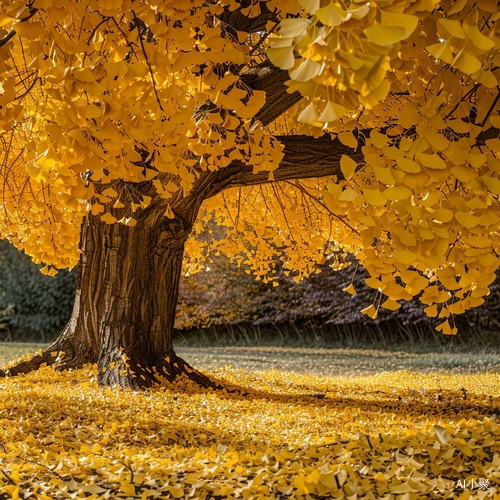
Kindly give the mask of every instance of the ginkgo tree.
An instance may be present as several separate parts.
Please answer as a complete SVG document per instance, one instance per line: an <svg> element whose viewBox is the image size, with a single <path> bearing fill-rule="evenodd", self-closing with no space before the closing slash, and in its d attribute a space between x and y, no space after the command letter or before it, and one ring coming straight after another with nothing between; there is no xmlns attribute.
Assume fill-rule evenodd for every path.
<svg viewBox="0 0 500 500"><path fill-rule="evenodd" d="M171 344L180 273L199 270L209 252L223 252L244 264L262 280L275 281L272 264L277 256L297 280L317 270L316 263L344 267L346 254L353 253L370 274L366 284L374 290L373 304L362 312L374 319L380 307L392 309L419 294L428 315L442 318L439 331L455 334L454 316L482 303L499 265L500 175L500 85L500 4L492 0L378 0L362 1L338 0L141 0L4 0L0 7L0 90L1 190L0 233L52 273L79 263L78 287L72 318L58 339L42 352L5 370L2 375L24 373L46 363L69 369L97 362L99 383L134 388L147 387L182 374L202 384L212 383L176 355ZM206 239L208 219L226 227Z"/></svg>

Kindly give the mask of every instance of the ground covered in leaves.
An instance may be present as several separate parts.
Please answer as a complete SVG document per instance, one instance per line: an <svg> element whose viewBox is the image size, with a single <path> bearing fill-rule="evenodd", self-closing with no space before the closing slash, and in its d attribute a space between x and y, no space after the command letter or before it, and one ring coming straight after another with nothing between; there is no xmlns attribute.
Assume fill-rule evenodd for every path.
<svg viewBox="0 0 500 500"><path fill-rule="evenodd" d="M499 498L500 473L500 424L497 420L500 404L500 374L432 375L402 371L361 378L323 378L275 371L249 372L228 368L205 372L219 379L229 391L209 392L183 383L139 393L97 388L93 367L73 373L57 373L47 368L27 376L0 381L0 498L143 498L240 498L244 499L291 498L350 498L415 500L419 498ZM468 481L469 489L457 488L458 481ZM488 481L489 489L478 487Z"/></svg>
<svg viewBox="0 0 500 500"><path fill-rule="evenodd" d="M438 373L461 374L491 372L500 372L500 352L496 345L478 346L469 344L445 347L430 343L398 344L397 349L388 349L387 345L381 343L368 347L349 347L341 346L334 348L297 347L273 346L245 346L177 347L176 352L193 366L213 370L230 365L234 368L250 371L266 371L270 369L326 377L351 376L365 376L379 373L405 370L421 373ZM29 352L35 352L46 347L46 344L8 343L0 343L0 366Z"/></svg>

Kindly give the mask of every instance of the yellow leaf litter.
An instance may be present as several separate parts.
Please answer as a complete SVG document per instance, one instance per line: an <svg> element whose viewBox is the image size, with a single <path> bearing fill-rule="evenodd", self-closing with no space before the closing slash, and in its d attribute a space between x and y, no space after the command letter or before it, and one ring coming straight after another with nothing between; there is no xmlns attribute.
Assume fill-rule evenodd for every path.
<svg viewBox="0 0 500 500"><path fill-rule="evenodd" d="M500 498L500 426L497 420L500 404L500 374L424 375L402 371L361 378L323 378L279 372L246 372L229 368L205 373L220 380L229 390L213 392L184 383L138 393L96 387L94 367L70 373L57 373L47 367L27 376L0 380L0 499L133 498L180 498L189 499L228 498L259 499L305 498L391 499L410 500L433 498Z"/></svg>

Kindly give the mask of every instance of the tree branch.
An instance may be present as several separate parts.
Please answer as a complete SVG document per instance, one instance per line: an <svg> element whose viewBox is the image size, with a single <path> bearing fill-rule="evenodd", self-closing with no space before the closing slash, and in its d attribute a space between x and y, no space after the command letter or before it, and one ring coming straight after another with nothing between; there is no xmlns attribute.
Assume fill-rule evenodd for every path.
<svg viewBox="0 0 500 500"><path fill-rule="evenodd" d="M356 151L344 145L337 139L332 140L330 136L323 136L316 139L309 136L297 135L295 136L282 136L278 138L285 147L284 151L285 155L278 169L273 172L274 180L279 181L330 176L337 176L338 181L344 179L340 166L341 155L347 155L357 162L362 163L364 158L360 150ZM206 197L211 197L223 190L233 187L256 185L270 182L270 172L253 173L253 167L236 161L225 168L210 174L211 179L208 183Z"/></svg>
<svg viewBox="0 0 500 500"><path fill-rule="evenodd" d="M245 31L249 33L265 30L268 21L272 21L275 22L279 20L276 12L271 12L267 6L267 3L262 1L260 3L261 15L251 18L242 14L241 9L249 6L250 2L246 0L241 0L239 8L231 12L228 7L224 7L224 12L218 16L218 19L236 31Z"/></svg>
<svg viewBox="0 0 500 500"><path fill-rule="evenodd" d="M340 165L340 160L343 154L349 157L358 163L364 163L364 157L361 151L361 143L356 151L341 143L338 138L333 139L328 135L317 138L301 135L281 136L277 137L284 146L284 157L277 170L273 171L274 181L287 181L296 179L315 178L329 176L337 176L337 180L344 180ZM270 172L253 173L253 167L238 161L234 161L228 167L211 173L207 182L203 184L207 187L206 198L211 197L228 188L262 184L270 182ZM477 145L484 144L486 140L499 137L500 129L490 128L477 136Z"/></svg>
<svg viewBox="0 0 500 500"><path fill-rule="evenodd" d="M291 107L302 99L300 92L289 93L288 88L284 83L290 79L288 71L279 69L273 66L269 61L266 61L255 68L250 69L241 75L240 79L253 90L258 91L262 90L266 92L266 102L262 109L258 112L255 118L261 121L263 125L267 125L275 120Z"/></svg>
<svg viewBox="0 0 500 500"><path fill-rule="evenodd" d="M0 40L0 48L7 44L17 33L13 28L7 35L6 35L1 39ZM23 18L18 21L18 23L26 22L30 19L38 12L38 8L30 8L29 10L29 14Z"/></svg>

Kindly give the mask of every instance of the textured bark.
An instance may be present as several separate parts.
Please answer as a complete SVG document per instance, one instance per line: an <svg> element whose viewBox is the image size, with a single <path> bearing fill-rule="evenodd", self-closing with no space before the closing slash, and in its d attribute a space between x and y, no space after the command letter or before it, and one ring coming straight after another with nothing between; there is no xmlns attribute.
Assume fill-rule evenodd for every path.
<svg viewBox="0 0 500 500"><path fill-rule="evenodd" d="M302 99L302 95L298 92L289 93L285 82L290 80L288 71L279 69L273 66L269 61L266 61L255 68L251 68L241 75L241 80L253 90L259 91L262 90L266 92L266 102L262 109L258 112L255 118L265 125L272 123L278 117Z"/></svg>
<svg viewBox="0 0 500 500"><path fill-rule="evenodd" d="M179 192L169 202L175 215L173 220L163 216L167 201L157 196L151 182L136 184L135 189L152 198L151 205L136 214L137 226L130 227L119 224L106 225L98 216L88 215L82 227L78 286L73 313L70 322L57 340L40 355L0 372L0 376L22 374L38 368L45 362L60 369L81 367L88 363L97 363L99 384L106 386L119 385L126 388L139 389L152 386L164 378L171 381L181 374L204 386L216 387L216 383L192 368L175 354L172 344L175 313L184 246L204 199L230 187L269 182L269 173L253 175L252 168L235 161L228 167L217 172L202 172L189 195L184 198ZM301 136L280 138L285 145L285 157L281 166L274 174L276 180L340 174L339 160L342 154L353 153L339 142L326 138L316 139ZM249 70L241 77L250 88L266 91L266 104L256 117L265 125L271 123L300 99L299 93L289 94L284 83L289 77L286 71L278 70L267 62ZM231 18L233 23L245 21L236 15ZM123 214L119 211L113 215L120 219Z"/></svg>
<svg viewBox="0 0 500 500"><path fill-rule="evenodd" d="M190 233L194 216L190 217L187 222L180 216L172 220L164 218L161 223L153 223L152 214L143 216L134 228L118 224L106 225L99 217L88 214L82 228L78 286L72 318L61 336L40 355L13 367L5 375L15 375L33 370L46 363L60 369L81 367L87 363L97 363L99 384L105 386L120 386L136 390L154 385L165 379L171 381L183 374L201 385L215 387L215 383L191 367L175 354L172 346L175 314L185 241ZM191 208L187 203L181 203L178 207ZM197 211L200 203L195 203L193 208ZM56 356L62 350L64 355Z"/></svg>
<svg viewBox="0 0 500 500"><path fill-rule="evenodd" d="M303 135L301 136L282 136L278 138L284 146L284 157L278 169L273 172L274 181L279 182L288 180L334 176L339 180L344 179L340 166L340 160L343 154L358 162L363 162L363 156L360 149L355 150L344 145L337 139L332 140L330 136L325 136L318 138ZM204 193L204 197L211 197L224 190L233 187L257 185L270 182L270 172L253 173L253 167L234 160L228 167L207 175L210 188Z"/></svg>
<svg viewBox="0 0 500 500"><path fill-rule="evenodd" d="M245 16L241 11L242 8L246 8L252 3L248 0L243 0L239 2L240 7L233 11L232 11L227 7L224 8L224 12L218 16L218 19L230 27L235 31L245 31L251 33L255 33L266 29L267 22L272 21L277 22L278 18L276 12L270 11L267 6L267 2L263 1L260 2L261 15L252 18Z"/></svg>

